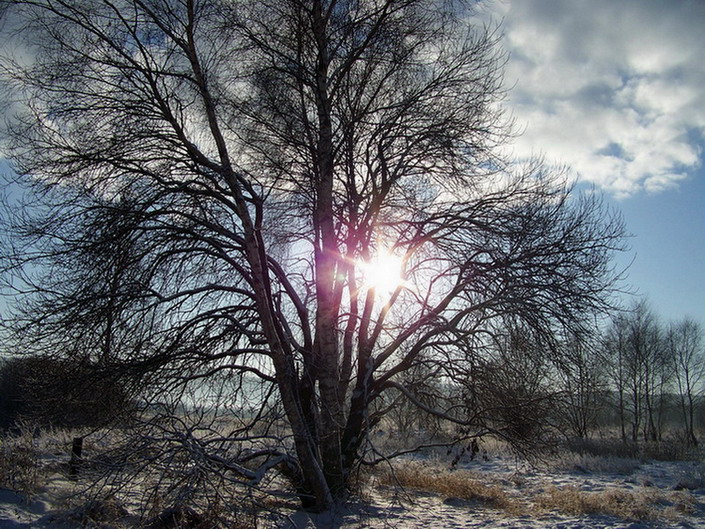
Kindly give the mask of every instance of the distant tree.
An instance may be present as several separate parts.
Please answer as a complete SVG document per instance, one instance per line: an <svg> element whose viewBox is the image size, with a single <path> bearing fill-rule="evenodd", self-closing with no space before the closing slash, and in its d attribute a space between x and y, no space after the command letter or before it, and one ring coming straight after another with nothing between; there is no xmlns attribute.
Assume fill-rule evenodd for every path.
<svg viewBox="0 0 705 529"><path fill-rule="evenodd" d="M635 443L641 436L645 440L655 441L660 439L665 395L671 372L667 359L662 330L654 313L649 307L646 301L641 300L635 303L631 310L614 318L605 342L607 351L612 363L613 380L617 388L623 438L626 438L625 423L627 414L631 425L631 438Z"/></svg>
<svg viewBox="0 0 705 529"><path fill-rule="evenodd" d="M16 424L17 420L29 411L27 403L22 397L21 375L15 366L4 359L0 361L0 428L6 429Z"/></svg>
<svg viewBox="0 0 705 529"><path fill-rule="evenodd" d="M538 164L505 164L495 149L509 137L500 109L502 60L493 31L475 26L466 5L434 0L335 1L289 0L247 2L184 0L19 0L5 3L15 56L2 58L2 74L13 110L8 151L33 201L6 225L5 264L22 309L11 325L29 349L91 359L108 372L139 379L159 431L182 429L173 435L147 437L163 444L179 438L208 470L240 475L243 483L256 484L273 469L285 467L305 506L321 509L344 497L353 468L375 449L368 434L386 393L400 394L426 412L461 425L468 421L448 399L418 401L414 374L455 372L500 322L510 317L537 336L583 331L593 313L607 309L616 277L609 257L622 247L623 225L593 194L578 194L558 175ZM213 429L186 428L174 413L189 407L156 407L172 395L187 402L237 410L239 425L226 436ZM197 431L223 437L186 443ZM240 439L251 439L261 450L243 450Z"/></svg>
<svg viewBox="0 0 705 529"><path fill-rule="evenodd" d="M666 346L670 360L673 364L674 379L678 391L679 403L683 421L686 439L688 443L697 446L698 442L695 432L694 423L695 402L697 397L703 393L705 380L705 345L703 341L703 334L701 326L693 320L687 318L670 325L666 337Z"/></svg>
<svg viewBox="0 0 705 529"><path fill-rule="evenodd" d="M618 414L622 442L627 442L627 430L628 374L630 370L627 368L626 331L626 325L623 314L618 313L613 316L611 324L605 333L602 342L602 356L608 366L608 379L613 385L616 395L616 406Z"/></svg>
<svg viewBox="0 0 705 529"><path fill-rule="evenodd" d="M561 416L574 435L580 438L587 438L597 426L600 409L604 404L604 398L606 387L607 370L605 366L596 341L588 338L577 339L573 338L565 341L562 345L561 354L556 363L557 384L561 391Z"/></svg>
<svg viewBox="0 0 705 529"><path fill-rule="evenodd" d="M14 356L0 362L0 428L17 428L24 420L35 426L80 427L98 427L114 424L117 420L127 418L135 409L127 388L97 372L97 365L72 365L70 361L40 356Z"/></svg>
<svg viewBox="0 0 705 529"><path fill-rule="evenodd" d="M655 314L642 302L636 306L630 332L631 341L634 352L643 369L644 381L644 402L646 415L643 430L644 440L657 441L661 440L666 394L671 376L671 366L667 359L663 329Z"/></svg>

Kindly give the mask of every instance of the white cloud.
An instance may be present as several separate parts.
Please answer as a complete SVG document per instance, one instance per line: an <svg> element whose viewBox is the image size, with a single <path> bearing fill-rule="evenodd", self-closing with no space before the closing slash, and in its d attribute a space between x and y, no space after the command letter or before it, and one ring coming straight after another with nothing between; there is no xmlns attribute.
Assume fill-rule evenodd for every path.
<svg viewBox="0 0 705 529"><path fill-rule="evenodd" d="M504 45L511 56L505 73L506 85L512 87L508 102L519 126L527 131L513 145L513 152L520 157L541 153L550 161L567 164L585 181L592 182L617 196L627 196L642 190L656 192L675 186L701 165L703 158L696 137L705 131L705 68L701 54L705 47L705 2L645 0L592 0L588 2L566 2L562 0L487 0L496 18L503 18Z"/></svg>

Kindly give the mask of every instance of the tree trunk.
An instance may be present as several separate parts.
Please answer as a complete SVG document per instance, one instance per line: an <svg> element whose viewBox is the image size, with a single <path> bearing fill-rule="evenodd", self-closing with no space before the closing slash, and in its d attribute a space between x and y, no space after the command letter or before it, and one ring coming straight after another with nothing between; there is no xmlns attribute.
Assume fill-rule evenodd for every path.
<svg viewBox="0 0 705 529"><path fill-rule="evenodd" d="M316 77L316 100L319 130L316 166L316 204L314 214L314 225L317 233L315 254L316 290L317 303L314 348L314 360L317 370L321 403L320 408L321 428L319 445L325 478L333 495L338 498L344 497L346 490L346 483L343 467L341 448L341 434L344 423L343 402L340 394L339 363L338 315L340 308L340 298L337 275L340 261L334 222L333 201L334 163L331 105L328 92L328 69L329 65L327 23L320 1L313 4L313 30L318 50Z"/></svg>
<svg viewBox="0 0 705 529"><path fill-rule="evenodd" d="M698 446L698 441L695 435L694 430L694 406L692 394L688 386L688 421L687 419L686 424L688 431L688 436L689 442L694 446Z"/></svg>

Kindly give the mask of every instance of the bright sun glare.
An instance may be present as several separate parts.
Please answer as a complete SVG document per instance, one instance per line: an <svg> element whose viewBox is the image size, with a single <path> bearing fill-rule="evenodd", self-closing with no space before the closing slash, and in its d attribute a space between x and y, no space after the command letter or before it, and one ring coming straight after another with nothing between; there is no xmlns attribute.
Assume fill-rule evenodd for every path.
<svg viewBox="0 0 705 529"><path fill-rule="evenodd" d="M382 294L390 294L399 286L403 284L402 271L402 258L385 251L376 256L373 260L361 262L360 267L363 284L368 288L374 288L377 293Z"/></svg>

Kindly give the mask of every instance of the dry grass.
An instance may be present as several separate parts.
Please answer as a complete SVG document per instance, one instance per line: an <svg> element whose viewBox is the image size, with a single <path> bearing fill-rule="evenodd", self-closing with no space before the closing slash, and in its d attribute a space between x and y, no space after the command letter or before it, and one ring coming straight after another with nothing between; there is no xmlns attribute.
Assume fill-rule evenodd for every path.
<svg viewBox="0 0 705 529"><path fill-rule="evenodd" d="M544 489L515 485L521 490L507 491L507 483L488 481L486 477L467 471L450 471L442 466L414 461L397 462L393 467L378 470L376 476L380 484L401 486L405 488L433 493L445 498L458 498L503 511L512 516L531 514L539 516L551 512L577 516L605 515L625 520L652 521L673 521L697 513L698 503L693 495L686 491L678 491L646 487L635 489L610 488L605 490L583 490L574 486L551 487ZM610 472L631 473L640 463L631 459L611 458L601 462L598 458L579 461L593 470L599 469Z"/></svg>
<svg viewBox="0 0 705 529"><path fill-rule="evenodd" d="M413 461L407 461L395 464L393 468L379 469L377 476L380 483L386 485L395 485L410 489L416 489L434 493L449 498L458 498L470 501L476 501L484 505L511 513L517 513L521 510L518 502L507 494L503 488L496 484L484 482L477 478L475 474L465 471L450 471L441 467Z"/></svg>
<svg viewBox="0 0 705 529"><path fill-rule="evenodd" d="M40 473L39 456L31 434L24 433L17 436L9 436L0 438L0 487L7 488L28 496L32 495L38 490L40 483Z"/></svg>
<svg viewBox="0 0 705 529"><path fill-rule="evenodd" d="M575 515L608 515L627 520L672 520L684 514L692 514L695 509L695 501L691 494L680 492L666 491L655 489L640 489L635 491L620 489L609 489L602 491L583 491L575 487L568 486L559 488L552 487L534 498L534 506L539 512L554 511Z"/></svg>
<svg viewBox="0 0 705 529"><path fill-rule="evenodd" d="M642 463L638 459L615 456L599 456L588 454L580 454L572 452L565 452L551 458L547 462L548 467L554 470L572 472L585 472L601 474L614 474L626 476L631 474L640 468Z"/></svg>

